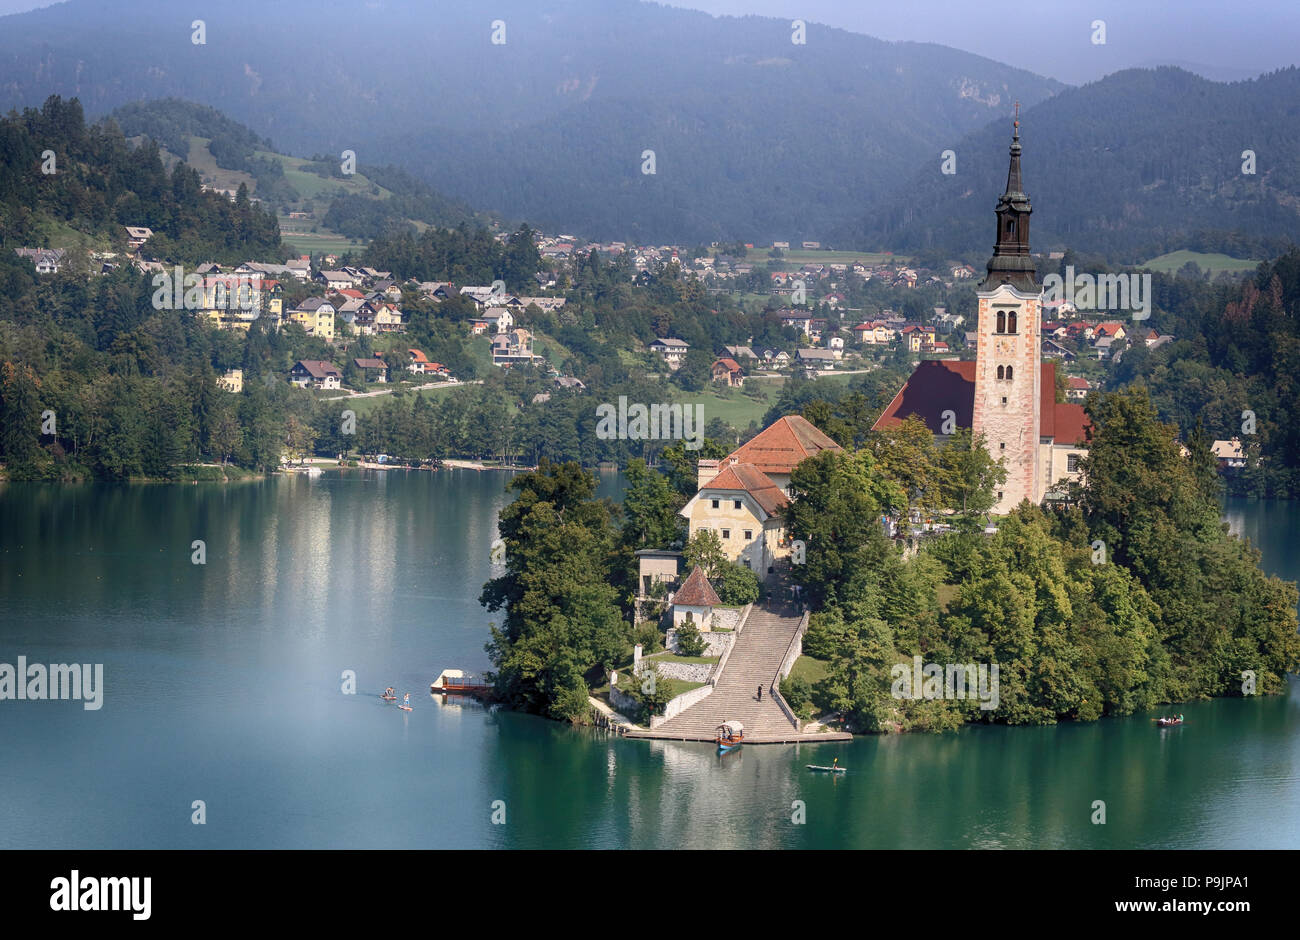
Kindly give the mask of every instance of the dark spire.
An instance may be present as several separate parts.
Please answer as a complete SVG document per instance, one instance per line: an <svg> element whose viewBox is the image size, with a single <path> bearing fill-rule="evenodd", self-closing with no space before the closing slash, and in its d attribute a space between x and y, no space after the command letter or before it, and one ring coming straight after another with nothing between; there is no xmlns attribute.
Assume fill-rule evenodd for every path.
<svg viewBox="0 0 1300 940"><path fill-rule="evenodd" d="M1032 211L1029 198L1023 189L1021 173L1021 150L1017 101L1006 190L999 199L995 210L997 217L997 235L993 255L987 266L987 275L981 287L990 290L1004 283L1026 293L1036 293L1040 291L1033 262L1029 255L1029 217Z"/></svg>

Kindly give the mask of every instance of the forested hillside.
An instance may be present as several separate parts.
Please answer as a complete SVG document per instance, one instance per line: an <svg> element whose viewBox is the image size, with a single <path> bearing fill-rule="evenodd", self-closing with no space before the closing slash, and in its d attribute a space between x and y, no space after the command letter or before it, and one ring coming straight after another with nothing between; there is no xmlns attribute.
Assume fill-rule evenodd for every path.
<svg viewBox="0 0 1300 940"><path fill-rule="evenodd" d="M544 227L600 238L685 241L823 238L833 223L847 226L941 148L1010 111L1012 99L1036 103L1064 86L1022 70L940 45L887 42L807 22L799 43L790 19L722 17L632 0L561 0L541 6L526 0L504 0L493 7L405 0L327 11L305 0L265 3L236 0L182 17L166 0L139 0L128 13L87 0L73 1L7 19L0 40L0 107L36 103L52 92L80 95L95 115L129 103L173 96L214 106L299 157L353 150L362 164L399 166L453 199ZM205 24L204 42L196 45L191 23L197 15ZM656 152L655 173L642 173L646 150Z"/></svg>
<svg viewBox="0 0 1300 940"><path fill-rule="evenodd" d="M184 166L168 174L156 144L149 140L133 149L113 122L87 125L79 102L52 97L41 107L0 119L0 242L8 263L14 247L63 247L71 238L106 249L126 249L124 226L150 227L155 233L149 249L160 256L188 262L241 260L255 254L266 258L283 252L275 217L250 203L246 192L233 202L220 194L201 192L199 173Z"/></svg>
<svg viewBox="0 0 1300 940"><path fill-rule="evenodd" d="M1252 81L1229 84L1211 82L1179 69L1127 70L1078 89L1071 89L1022 111L1023 179L1033 204L1032 243L1037 250L1063 248L1100 253L1130 264L1180 248L1223 252L1236 257L1267 257L1300 234L1300 69L1289 68ZM936 249L981 261L993 240L991 207L1005 187L1011 127L1010 120L998 120L954 143L956 173L943 174L937 150L880 210L865 212L857 236L869 245L901 250ZM1254 152L1254 174L1243 172L1246 150Z"/></svg>

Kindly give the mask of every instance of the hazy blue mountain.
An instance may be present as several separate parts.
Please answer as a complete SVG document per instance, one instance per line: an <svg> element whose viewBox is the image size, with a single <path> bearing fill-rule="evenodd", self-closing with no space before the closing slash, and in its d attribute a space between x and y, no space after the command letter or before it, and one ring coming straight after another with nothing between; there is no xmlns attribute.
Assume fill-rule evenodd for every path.
<svg viewBox="0 0 1300 940"><path fill-rule="evenodd" d="M893 43L809 24L806 45L793 44L790 21L761 17L724 18L628 0L505 0L487 7L395 0L324 6L299 0L272 3L240 1L183 9L165 0L140 0L127 6L72 0L59 6L7 18L0 33L0 107L40 104L49 94L79 97L90 115L104 114L128 102L172 96L209 104L299 157L353 150L364 163L401 165L453 199L552 228L569 228L588 235L663 240L823 238L833 228L846 229L927 161L991 119L1009 116L1012 99L1038 103L1065 86L1007 65L937 45ZM194 17L203 16L206 44L192 43ZM642 174L644 150L655 150L656 174ZM505 44L492 44L493 20L505 21Z"/></svg>
<svg viewBox="0 0 1300 940"><path fill-rule="evenodd" d="M1127 70L1082 87L1070 89L1022 112L1023 182L1033 202L1032 241L1035 248L1070 247L1135 260L1185 246L1249 257L1285 238L1300 240L1300 69L1291 68L1243 82L1218 84L1174 67L1151 70ZM991 249L994 239L993 205L1006 184L1010 121L997 121L969 135L957 147L957 174L942 175L938 158L927 161L879 212L868 208L852 240L902 249L933 249L969 255ZM1243 174L1243 151L1255 153L1256 174Z"/></svg>

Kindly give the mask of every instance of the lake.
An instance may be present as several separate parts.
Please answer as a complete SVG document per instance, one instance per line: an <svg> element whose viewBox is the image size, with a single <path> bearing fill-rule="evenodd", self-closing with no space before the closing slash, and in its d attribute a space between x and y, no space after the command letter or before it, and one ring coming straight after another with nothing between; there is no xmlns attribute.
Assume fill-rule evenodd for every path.
<svg viewBox="0 0 1300 940"><path fill-rule="evenodd" d="M1187 704L1185 727L1157 730L1147 716L1041 728L969 728L955 734L864 738L843 745L751 746L719 758L711 745L636 741L468 703L444 705L427 694L430 681L445 667L483 670L489 614L477 604L508 476L470 471L427 473L345 471L218 486L11 484L0 488L0 663L103 663L103 707L93 712L72 701L0 701L0 848L1279 848L1300 845L1300 694ZM1266 569L1289 579L1300 577L1300 504L1232 500L1224 508L1229 524L1263 549ZM840 778L810 775L803 766L836 758L851 771ZM377 697L389 685L410 694L414 710L405 714ZM1094 800L1106 801L1107 824L1090 823ZM617 497L621 478L605 475L601 492ZM204 541L206 564L192 564L194 540ZM203 800L206 823L193 825L194 802ZM356 673L356 694L344 694L344 674ZM797 800L807 821L793 823Z"/></svg>

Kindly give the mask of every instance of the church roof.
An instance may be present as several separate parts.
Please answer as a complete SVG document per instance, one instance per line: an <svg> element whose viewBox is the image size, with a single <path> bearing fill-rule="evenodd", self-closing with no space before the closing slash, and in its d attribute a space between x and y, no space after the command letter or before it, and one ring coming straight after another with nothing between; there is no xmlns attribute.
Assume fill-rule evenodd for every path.
<svg viewBox="0 0 1300 940"><path fill-rule="evenodd" d="M873 429L885 428L899 424L912 414L921 418L933 433L940 434L945 410L953 410L956 427L973 427L973 414L976 361L933 360L922 362L875 423ZM1085 441L1089 423L1083 407L1076 403L1056 403L1055 398L1055 363L1045 362L1040 364L1040 437L1050 438L1055 442L1069 445Z"/></svg>
<svg viewBox="0 0 1300 940"><path fill-rule="evenodd" d="M790 474L799 462L824 450L842 451L841 446L801 416L793 415L782 417L728 456L724 464L731 462L752 464L764 474Z"/></svg>
<svg viewBox="0 0 1300 940"><path fill-rule="evenodd" d="M680 589L673 596L672 601L674 605L697 607L712 607L721 605L720 599L700 567L697 564Z"/></svg>
<svg viewBox="0 0 1300 940"><path fill-rule="evenodd" d="M789 499L776 483L751 463L736 463L728 465L716 476L700 489L700 493L716 490L743 491L750 494L765 512L770 516L779 514L789 503Z"/></svg>

